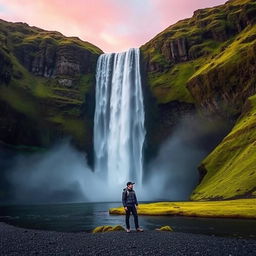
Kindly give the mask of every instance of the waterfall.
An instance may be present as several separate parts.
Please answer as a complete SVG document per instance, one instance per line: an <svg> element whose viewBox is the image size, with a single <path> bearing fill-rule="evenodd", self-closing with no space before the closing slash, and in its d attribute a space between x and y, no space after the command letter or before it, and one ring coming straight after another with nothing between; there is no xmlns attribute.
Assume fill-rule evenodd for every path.
<svg viewBox="0 0 256 256"><path fill-rule="evenodd" d="M139 49L132 48L126 52L118 53L102 54L99 58L97 63L96 80L96 103L94 119L94 144L95 166L95 172L100 173L108 180L108 184L124 185L128 180L132 180L140 187L142 183L143 169L143 145L145 136L143 95L141 86L140 65L140 54Z"/></svg>

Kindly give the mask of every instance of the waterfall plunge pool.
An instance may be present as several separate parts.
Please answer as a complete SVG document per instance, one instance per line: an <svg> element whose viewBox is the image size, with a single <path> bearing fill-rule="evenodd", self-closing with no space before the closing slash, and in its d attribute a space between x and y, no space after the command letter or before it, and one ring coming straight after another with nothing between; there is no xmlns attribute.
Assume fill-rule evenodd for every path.
<svg viewBox="0 0 256 256"><path fill-rule="evenodd" d="M95 203L71 203L24 205L0 205L0 221L2 221L17 226L26 228L44 230L50 230L68 232L90 232L94 227L102 225L121 225L125 227L124 215L110 215L108 211L109 208L117 207L122 204L119 202L99 202ZM164 225L169 225L173 227L176 232L185 232L211 235L235 237L251 238L256 239L256 220L248 219L211 218L188 217L178 216L139 216L139 224L146 230L152 230ZM133 215L130 216L131 228L134 229Z"/></svg>

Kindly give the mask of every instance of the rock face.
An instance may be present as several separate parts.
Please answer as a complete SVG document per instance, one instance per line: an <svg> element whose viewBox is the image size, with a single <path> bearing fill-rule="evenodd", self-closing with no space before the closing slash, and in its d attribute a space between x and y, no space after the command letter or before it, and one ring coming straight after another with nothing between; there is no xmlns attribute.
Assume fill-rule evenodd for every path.
<svg viewBox="0 0 256 256"><path fill-rule="evenodd" d="M33 47L29 45L19 45L15 48L15 52L17 57L22 64L31 72L36 75L40 76L49 77L55 77L65 75L70 76L74 76L78 74L85 73L83 74L94 72L94 65L91 63L95 62L95 58L94 54L90 51L78 45L73 44L67 45L56 45L50 41L43 44L39 44L38 47Z"/></svg>
<svg viewBox="0 0 256 256"><path fill-rule="evenodd" d="M167 42L164 44L161 50L162 53L165 57L167 59L174 62L175 63L189 60L188 52L187 39L188 38L179 38L172 41L168 42Z"/></svg>
<svg viewBox="0 0 256 256"><path fill-rule="evenodd" d="M242 106L248 97L256 93L256 89L255 84L256 80L255 76L256 68L256 41L254 37L252 37L256 31L255 25L245 31L241 32L235 41L213 58L204 66L188 81L187 86L188 89L193 96L197 104L197 106L205 112L212 113L222 116L225 118L230 118L237 117L241 112Z"/></svg>
<svg viewBox="0 0 256 256"><path fill-rule="evenodd" d="M0 75L0 83L7 84L10 82L12 71L12 64L10 60L6 54L3 50L0 50L0 68L1 66Z"/></svg>
<svg viewBox="0 0 256 256"><path fill-rule="evenodd" d="M232 0L221 6L210 8L202 9L195 11L193 17L189 19L185 19L169 27L147 43L141 47L146 58L149 71L162 71L176 63L197 59L198 57L207 55L212 50L206 47L205 42L211 40L220 43L227 41L233 36L238 34L248 26L255 24L256 20L256 11L254 1L250 0L246 1L236 0Z"/></svg>
<svg viewBox="0 0 256 256"><path fill-rule="evenodd" d="M61 33L53 31L46 31L35 27L31 27L24 23L13 23L0 20L0 104L1 108L0 119L0 141L5 144L43 147L47 147L56 141L66 136L70 136L74 144L79 148L83 150L88 150L92 148L92 132L93 126L92 122L93 114L95 73L97 58L102 52L99 48L76 37L65 37Z"/></svg>
<svg viewBox="0 0 256 256"><path fill-rule="evenodd" d="M256 80L255 76L256 58L256 2L252 0L232 0L223 5L195 11L193 17L182 20L172 25L141 47L145 72L145 80L155 98L157 117L161 116L162 120L157 122L155 130L147 135L156 144L163 140L157 134L161 134L165 137L171 134L180 118L185 113L180 109L187 109L186 114L197 112L206 119L216 119L232 126L243 111L244 104L248 98L256 93ZM220 194L221 189L211 190L211 174L215 173L214 179L217 185L219 176L224 176L230 159L241 159L244 143L236 143L236 154L225 154L225 151L235 152L232 143L222 142L223 146L218 147L199 165L199 185L191 196L191 200L209 199L221 197L226 198L238 196L255 196L255 188L249 184L247 180L242 178L240 183L233 182L232 192ZM245 128L244 132L249 139L247 144L251 146L256 137ZM215 163L222 162L224 154L226 157L224 166L221 170L211 162L214 157ZM229 186L225 183L231 177L227 176L220 183L225 187ZM228 130L223 131L222 138L228 135ZM157 130L162 132L156 133ZM174 113L178 113L176 117Z"/></svg>

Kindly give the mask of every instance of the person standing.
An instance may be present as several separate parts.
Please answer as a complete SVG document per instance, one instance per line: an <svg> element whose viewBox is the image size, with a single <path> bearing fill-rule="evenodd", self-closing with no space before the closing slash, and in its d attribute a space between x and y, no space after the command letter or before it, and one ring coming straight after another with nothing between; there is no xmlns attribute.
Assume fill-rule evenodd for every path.
<svg viewBox="0 0 256 256"><path fill-rule="evenodd" d="M122 196L122 201L126 214L125 218L126 224L126 231L128 232L132 231L130 229L129 217L130 219L130 212L132 212L134 219L134 220L136 231L142 232L143 230L143 229L139 227L137 210L138 204L138 203L135 191L133 189L133 185L136 183L131 182L127 182L127 187L123 189Z"/></svg>

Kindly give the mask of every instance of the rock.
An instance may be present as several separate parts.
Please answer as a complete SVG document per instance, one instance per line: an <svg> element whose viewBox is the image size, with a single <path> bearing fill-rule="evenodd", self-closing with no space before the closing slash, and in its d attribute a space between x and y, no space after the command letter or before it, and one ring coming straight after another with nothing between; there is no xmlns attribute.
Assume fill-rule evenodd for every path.
<svg viewBox="0 0 256 256"><path fill-rule="evenodd" d="M58 79L58 83L63 86L69 88L71 88L73 84L73 79L66 79L62 78L64 79Z"/></svg>
<svg viewBox="0 0 256 256"><path fill-rule="evenodd" d="M185 61L189 59L188 56L187 43L187 39L185 38L178 38L178 39L170 41L170 42L167 41L163 46L161 50L162 53L165 57L167 59L170 61L176 62L180 62Z"/></svg>
<svg viewBox="0 0 256 256"><path fill-rule="evenodd" d="M84 151L89 151L88 155L89 157L92 146L92 123L93 117L91 113L94 105L94 96L96 64L98 56L103 52L100 49L89 43L74 37L66 37L60 33L55 31L48 31L34 27L31 27L24 23L14 23L0 20L0 104L1 108L0 115L0 141L7 144L41 147L46 148L65 137L70 137L73 144L78 148Z"/></svg>
<svg viewBox="0 0 256 256"><path fill-rule="evenodd" d="M97 55L92 53L86 49L71 43L66 45L55 45L49 42L42 44L42 43L38 45L33 42L29 44L20 44L15 47L15 53L17 57L26 68L34 74L38 76L49 77L68 76L72 77L79 74L86 74L95 71ZM44 39L41 40L44 42Z"/></svg>
<svg viewBox="0 0 256 256"><path fill-rule="evenodd" d="M0 49L0 83L3 83L8 84L10 82L13 70L13 65L10 58L8 56L4 50Z"/></svg>

